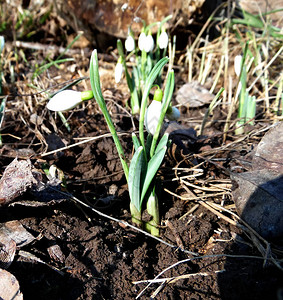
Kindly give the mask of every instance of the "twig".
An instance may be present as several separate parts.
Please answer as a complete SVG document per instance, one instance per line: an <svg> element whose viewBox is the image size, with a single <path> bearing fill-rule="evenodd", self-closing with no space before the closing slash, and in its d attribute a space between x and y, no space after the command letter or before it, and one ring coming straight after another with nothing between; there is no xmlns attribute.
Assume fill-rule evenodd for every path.
<svg viewBox="0 0 283 300"><path fill-rule="evenodd" d="M80 204L81 205L90 209L97 214L103 217L111 220L120 224L122 224L126 227L128 227L138 232L142 233L147 236L152 238L159 242L164 244L169 247L180 250L185 253L191 255L195 256L199 255L197 253L186 250L171 244L164 241L160 238L154 236L143 230L132 225L127 222L110 216L99 211L95 209L91 206L85 203L72 195L72 194L59 191L61 194L66 196L75 202Z"/></svg>
<svg viewBox="0 0 283 300"><path fill-rule="evenodd" d="M224 272L226 270L220 270L209 273L205 272L194 273L181 275L180 276L164 278L153 280L155 279L149 280L134 281L133 284L135 285L143 283L161 283L165 281L170 284L174 283L179 280L185 279L197 276L210 276L214 275L218 273Z"/></svg>
<svg viewBox="0 0 283 300"><path fill-rule="evenodd" d="M198 259L213 258L227 257L230 258L240 258L257 259L264 260L265 258L258 256L239 255L219 254L214 254L216 255L211 255L201 256L185 259L178 262L168 267L162 271L140 292L135 299L139 299L152 284L153 283L162 275L169 270L181 264L190 262ZM268 258L267 258L268 260L270 259Z"/></svg>
<svg viewBox="0 0 283 300"><path fill-rule="evenodd" d="M107 133L99 136L93 137L86 140L84 140L74 144L60 148L52 151L41 154L40 156L43 157L59 152L76 146L89 142L102 138L107 137L111 137L112 135L111 133ZM130 133L118 133L119 136L130 135Z"/></svg>

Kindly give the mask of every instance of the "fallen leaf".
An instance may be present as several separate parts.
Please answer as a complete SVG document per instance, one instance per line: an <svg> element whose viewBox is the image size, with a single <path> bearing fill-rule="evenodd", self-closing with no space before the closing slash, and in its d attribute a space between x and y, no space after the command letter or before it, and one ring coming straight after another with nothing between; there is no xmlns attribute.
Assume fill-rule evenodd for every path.
<svg viewBox="0 0 283 300"><path fill-rule="evenodd" d="M204 87L198 82L197 81L193 81L185 84L178 90L177 94L176 99L179 104L189 107L200 107L211 102L215 96L212 94Z"/></svg>
<svg viewBox="0 0 283 300"><path fill-rule="evenodd" d="M12 300L10 299L17 300L21 300L23 299L23 295L20 291L20 287L16 277L7 271L2 269L0 269L0 299L7 300Z"/></svg>
<svg viewBox="0 0 283 300"><path fill-rule="evenodd" d="M7 204L12 201L16 198L21 195L36 182L36 181L32 173L32 168L30 160L25 160L19 161L16 157L6 168L0 181L0 206Z"/></svg>

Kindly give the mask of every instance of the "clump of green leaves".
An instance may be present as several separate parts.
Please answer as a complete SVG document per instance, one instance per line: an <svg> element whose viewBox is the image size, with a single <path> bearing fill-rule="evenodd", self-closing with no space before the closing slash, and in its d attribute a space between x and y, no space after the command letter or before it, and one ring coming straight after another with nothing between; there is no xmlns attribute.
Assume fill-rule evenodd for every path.
<svg viewBox="0 0 283 300"><path fill-rule="evenodd" d="M163 135L158 143L158 140L163 121L171 101L174 87L174 72L170 70L168 77L163 96L160 114L155 115L158 120L153 137L150 133L145 140L144 131L144 126L146 111L148 104L148 97L155 80L169 59L163 58L153 67L145 82L140 108L139 125L139 136L132 135L135 152L129 165L127 163L124 152L112 121L107 109L105 101L102 95L98 70L97 52L94 51L91 58L90 67L90 77L93 94L102 111L117 148L126 178L128 183L129 193L131 201L130 206L133 221L138 224L142 224L142 213L145 201L148 213L152 216L152 220L144 226L154 235L159 235L158 225L159 223L159 216L158 201L156 187L156 174L164 158L167 148L168 138L168 134Z"/></svg>
<svg viewBox="0 0 283 300"><path fill-rule="evenodd" d="M50 100L47 106L50 110L57 111L63 111L71 109L84 101L94 98L98 104L101 110L114 141L123 169L128 184L130 200L131 200L130 207L133 221L138 224L144 227L155 236L159 235L159 221L157 172L160 167L166 153L169 134L160 135L165 116L170 120L177 119L180 115L178 110L171 106L171 100L174 88L174 71L169 69L164 90L157 86L152 102L148 106L148 100L151 89L156 86L155 82L164 67L168 62L170 58L165 57L159 60L153 67L146 78L141 99L139 119L139 132L138 136L133 133L132 137L134 148L134 154L130 162L127 159L102 94L100 83L98 64L97 51L94 50L91 57L90 66L90 73L91 91L79 92L69 90L65 90L58 93ZM150 215L152 219L144 224L142 220L142 213L145 208ZM144 125L149 133L146 138L144 132Z"/></svg>

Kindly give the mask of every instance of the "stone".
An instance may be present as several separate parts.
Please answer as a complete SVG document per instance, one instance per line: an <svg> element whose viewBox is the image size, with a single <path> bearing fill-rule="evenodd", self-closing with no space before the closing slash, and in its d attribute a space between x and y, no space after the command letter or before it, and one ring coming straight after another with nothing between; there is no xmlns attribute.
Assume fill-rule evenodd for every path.
<svg viewBox="0 0 283 300"><path fill-rule="evenodd" d="M80 0L73 0L65 1L61 0L56 2L56 5L60 14L65 18L68 18L70 24L74 23L75 20L76 25L87 33L89 27L112 36L120 38L125 38L128 33L128 29L130 25L136 36L140 31L142 25L141 21L136 23L137 20L144 20L148 24L163 20L168 15L173 15L172 24L179 23L186 25L190 23L191 19L196 11L200 10L206 0L178 0L174 1L152 0L146 0L142 1L138 0ZM218 1L215 1L214 8L218 5ZM157 27L156 28L152 28L154 33L156 31Z"/></svg>
<svg viewBox="0 0 283 300"><path fill-rule="evenodd" d="M239 174L235 174L232 178L233 182L237 184L237 188L233 192L233 197L239 216L263 237L269 240L282 239L283 235L283 175L271 170L265 169Z"/></svg>

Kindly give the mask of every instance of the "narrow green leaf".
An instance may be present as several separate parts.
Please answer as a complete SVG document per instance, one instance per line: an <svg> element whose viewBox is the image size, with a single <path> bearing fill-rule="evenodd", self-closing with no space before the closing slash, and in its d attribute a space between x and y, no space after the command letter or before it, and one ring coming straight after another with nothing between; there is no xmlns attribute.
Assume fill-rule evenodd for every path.
<svg viewBox="0 0 283 300"><path fill-rule="evenodd" d="M166 152L167 148L168 147L164 147L154 154L154 155L150 160L148 164L147 171L144 181L142 189L141 197L140 202L140 208L143 200L149 187L159 168L162 162Z"/></svg>
<svg viewBox="0 0 283 300"><path fill-rule="evenodd" d="M147 157L149 157L150 153L150 150L152 142L153 137L150 133L149 135L148 133L146 143L146 149L145 147Z"/></svg>
<svg viewBox="0 0 283 300"><path fill-rule="evenodd" d="M98 104L104 116L104 117L116 146L120 159L124 172L126 178L128 181L128 175L129 169L127 163L125 159L125 155L114 125L112 121L111 117L107 109L107 107L101 91L100 80L98 66L97 50L95 49L92 53L91 57L90 66L90 81L92 90L94 97Z"/></svg>
<svg viewBox="0 0 283 300"><path fill-rule="evenodd" d="M132 138L135 150L136 152L140 146L141 146L139 140L134 132L133 134L132 132Z"/></svg>
<svg viewBox="0 0 283 300"><path fill-rule="evenodd" d="M2 100L1 102L0 109L0 128L1 128L5 113L6 105L6 101L8 97L9 96L5 96Z"/></svg>
<svg viewBox="0 0 283 300"><path fill-rule="evenodd" d="M168 132L167 134L166 132L160 140L156 148L155 153L159 152L162 148L167 146L169 136Z"/></svg>
<svg viewBox="0 0 283 300"><path fill-rule="evenodd" d="M143 161L143 154L142 156L143 151L143 147L141 146L140 146L133 156L129 169L128 185L131 202L136 208L139 211L141 211L140 190L141 174L141 173Z"/></svg>

